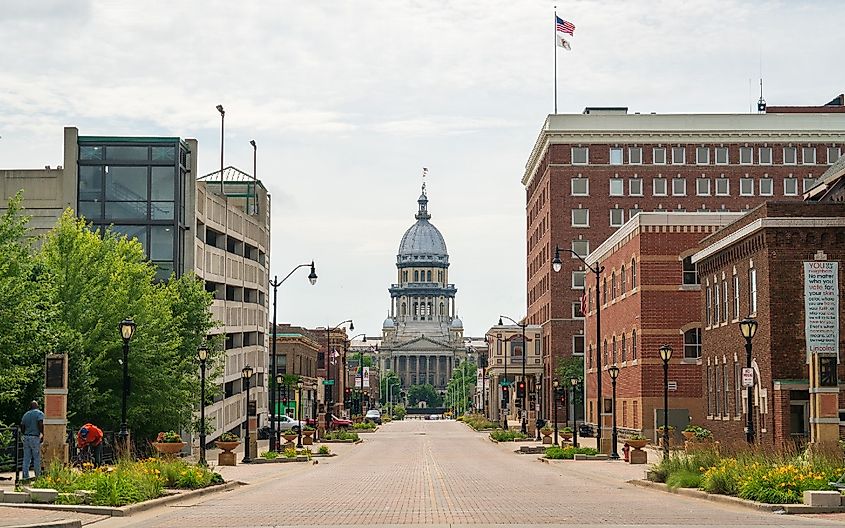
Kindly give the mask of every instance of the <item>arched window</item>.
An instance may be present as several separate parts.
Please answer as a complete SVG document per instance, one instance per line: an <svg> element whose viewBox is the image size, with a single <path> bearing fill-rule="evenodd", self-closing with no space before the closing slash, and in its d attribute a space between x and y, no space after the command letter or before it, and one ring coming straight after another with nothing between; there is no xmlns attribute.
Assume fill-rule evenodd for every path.
<svg viewBox="0 0 845 528"><path fill-rule="evenodd" d="M419 272L418 270L414 270L414 282L419 282Z"/></svg>
<svg viewBox="0 0 845 528"><path fill-rule="evenodd" d="M623 362L627 361L627 356L626 335L624 332L621 337L621 361Z"/></svg>
<svg viewBox="0 0 845 528"><path fill-rule="evenodd" d="M607 277L602 278L602 303L606 305L608 297L607 286Z"/></svg>
<svg viewBox="0 0 845 528"><path fill-rule="evenodd" d="M636 262L634 258L632 258L631 263L631 288L633 289L637 287L637 273Z"/></svg>
<svg viewBox="0 0 845 528"><path fill-rule="evenodd" d="M444 316L445 314L445 306L443 302L441 302L440 305L440 316Z"/></svg>
<svg viewBox="0 0 845 528"><path fill-rule="evenodd" d="M631 344L631 359L636 361L637 357L637 333L635 329L632 331Z"/></svg>
<svg viewBox="0 0 845 528"><path fill-rule="evenodd" d="M415 302L413 304L413 316L415 321L418 315L418 304L419 303Z"/></svg>
<svg viewBox="0 0 845 528"><path fill-rule="evenodd" d="M427 307L428 309L427 311L428 319L431 320L433 312L432 308L432 304L433 303L429 302Z"/></svg>
<svg viewBox="0 0 845 528"><path fill-rule="evenodd" d="M617 343L616 336L612 336L612 363L615 364L617 363Z"/></svg>
<svg viewBox="0 0 845 528"><path fill-rule="evenodd" d="M406 304L407 303L403 302L401 304L401 315L404 316L406 315Z"/></svg>
<svg viewBox="0 0 845 528"><path fill-rule="evenodd" d="M616 299L617 297L617 289L616 274L614 270L611 275L611 299Z"/></svg>
<svg viewBox="0 0 845 528"><path fill-rule="evenodd" d="M402 275L402 281L406 283L408 282L408 274L407 270L403 270Z"/></svg>
<svg viewBox="0 0 845 528"><path fill-rule="evenodd" d="M431 282L431 271L429 269L426 273L427 277L426 281Z"/></svg>
<svg viewBox="0 0 845 528"><path fill-rule="evenodd" d="M608 343L606 339L605 339L603 343L602 358L604 366L605 365L607 365L607 361Z"/></svg>
<svg viewBox="0 0 845 528"><path fill-rule="evenodd" d="M626 292L626 281L627 283L626 268L624 264L621 266L620 277L620 290L621 294L627 293Z"/></svg>
<svg viewBox="0 0 845 528"><path fill-rule="evenodd" d="M689 330L684 333L684 359L697 359L701 357L701 328L695 328Z"/></svg>

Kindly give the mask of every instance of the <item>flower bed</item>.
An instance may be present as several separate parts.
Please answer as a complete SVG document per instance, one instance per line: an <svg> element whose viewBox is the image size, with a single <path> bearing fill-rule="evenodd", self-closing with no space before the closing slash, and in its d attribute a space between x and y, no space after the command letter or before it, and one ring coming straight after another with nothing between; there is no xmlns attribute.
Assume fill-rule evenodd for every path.
<svg viewBox="0 0 845 528"><path fill-rule="evenodd" d="M373 422L363 422L361 423L356 423L352 426L353 430L366 431L374 431L378 426Z"/></svg>
<svg viewBox="0 0 845 528"><path fill-rule="evenodd" d="M494 430L489 433L490 439L499 442L504 442L522 440L528 439L528 436L518 431L504 430Z"/></svg>
<svg viewBox="0 0 845 528"><path fill-rule="evenodd" d="M87 499L90 504L101 506L121 506L145 501L165 495L167 488L184 489L197 489L224 482L220 475L203 466L190 464L178 459L164 459L153 458L140 461L121 461L112 466L81 470L57 463L51 465L29 486L35 488L47 488L54 489L61 493L73 493L77 491L88 490L92 492ZM60 496L59 503L77 501L66 496Z"/></svg>
<svg viewBox="0 0 845 528"><path fill-rule="evenodd" d="M477 414L471 414L459 417L457 420L462 422L473 428L475 431L496 429L499 425L488 420L484 416Z"/></svg>
<svg viewBox="0 0 845 528"><path fill-rule="evenodd" d="M575 447L570 446L566 447L550 447L545 449L545 458L552 459L566 459L570 460L573 459L575 454L595 455L599 452L595 449L586 447Z"/></svg>
<svg viewBox="0 0 845 528"><path fill-rule="evenodd" d="M814 453L766 453L758 451L739 452L731 456L722 456L714 449L705 449L690 453L670 456L654 466L651 472L651 480L666 483L669 488L700 488L709 493L736 496L740 498L770 504L792 504L801 503L804 490L835 490L828 482L837 480L845 471L842 459L842 454L820 450Z"/></svg>
<svg viewBox="0 0 845 528"><path fill-rule="evenodd" d="M335 431L329 431L323 434L321 441L336 442L354 442L359 440L358 433L341 430L337 430Z"/></svg>

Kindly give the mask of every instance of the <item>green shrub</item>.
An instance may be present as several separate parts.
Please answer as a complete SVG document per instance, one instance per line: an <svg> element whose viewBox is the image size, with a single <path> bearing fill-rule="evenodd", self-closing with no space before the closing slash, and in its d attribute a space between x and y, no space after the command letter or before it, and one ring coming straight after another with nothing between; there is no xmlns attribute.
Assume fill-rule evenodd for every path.
<svg viewBox="0 0 845 528"><path fill-rule="evenodd" d="M287 458L294 458L297 456L297 452L295 447L289 447L291 448L287 448L283 451L283 455Z"/></svg>
<svg viewBox="0 0 845 528"><path fill-rule="evenodd" d="M279 457L279 453L275 451L268 451L261 453L261 457L269 460L273 460Z"/></svg>
<svg viewBox="0 0 845 528"><path fill-rule="evenodd" d="M738 486L742 473L743 467L739 465L736 459L731 458L721 460L717 465L706 470L702 476L701 487L709 493L729 495L736 495L738 492Z"/></svg>
<svg viewBox="0 0 845 528"><path fill-rule="evenodd" d="M666 484L670 489L683 488L696 488L700 487L702 476L701 472L685 469L681 469L671 473L666 480Z"/></svg>
<svg viewBox="0 0 845 528"><path fill-rule="evenodd" d="M372 422L363 422L361 423L356 423L353 425L353 429L358 430L372 430L376 429L376 424Z"/></svg>
<svg viewBox="0 0 845 528"><path fill-rule="evenodd" d="M240 441L240 437L230 432L225 432L220 435L221 436L217 439L222 442L238 442Z"/></svg>
<svg viewBox="0 0 845 528"><path fill-rule="evenodd" d="M319 448L318 453L322 455L326 455L330 454L330 450L329 446L325 445L321 445Z"/></svg>
<svg viewBox="0 0 845 528"><path fill-rule="evenodd" d="M711 431L703 427L696 425L689 424L684 430L684 432L690 432L694 433L696 439L701 440L705 440L712 439L712 435Z"/></svg>
<svg viewBox="0 0 845 528"><path fill-rule="evenodd" d="M477 414L472 414L459 417L458 420L462 421L471 427L476 430L489 429L493 429L497 428L497 424L486 419L483 415Z"/></svg>
<svg viewBox="0 0 845 528"><path fill-rule="evenodd" d="M338 430L326 432L323 436L323 440L349 440L356 441L360 438L357 433L343 430Z"/></svg>
<svg viewBox="0 0 845 528"><path fill-rule="evenodd" d="M564 448L558 447L550 447L545 450L545 457L551 459L573 459L575 454L579 454L594 455L598 453L596 449L585 447L575 447L569 446Z"/></svg>
<svg viewBox="0 0 845 528"><path fill-rule="evenodd" d="M395 404L393 411L393 415L399 420L403 420L406 414L406 410L404 406L405 405L398 404L396 406Z"/></svg>
<svg viewBox="0 0 845 528"><path fill-rule="evenodd" d="M519 440L526 439L528 436L518 431L502 430L495 430L491 431L489 435L491 439L499 442L503 442Z"/></svg>

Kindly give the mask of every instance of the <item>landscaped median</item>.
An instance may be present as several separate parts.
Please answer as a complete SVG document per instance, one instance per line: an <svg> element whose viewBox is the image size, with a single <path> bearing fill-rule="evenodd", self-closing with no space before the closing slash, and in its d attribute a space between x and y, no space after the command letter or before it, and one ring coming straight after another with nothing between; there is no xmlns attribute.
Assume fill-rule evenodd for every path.
<svg viewBox="0 0 845 528"><path fill-rule="evenodd" d="M492 422L482 415L478 414L471 414L469 415L464 415L457 418L457 421L464 423L476 431L488 431L496 429L499 427L497 423Z"/></svg>
<svg viewBox="0 0 845 528"><path fill-rule="evenodd" d="M362 442L357 432L352 432L344 430L337 430L335 431L328 431L324 433L320 439L320 443L355 443Z"/></svg>
<svg viewBox="0 0 845 528"><path fill-rule="evenodd" d="M732 453L721 452L714 447L708 447L685 453L671 455L652 467L648 473L649 481L665 484L668 490L690 489L701 490L707 494L734 497L751 505L760 504L782 506L774 509L788 510L783 505L801 504L807 491L836 491L836 487L831 484L839 479L845 472L841 449L832 446L799 452L768 452L761 450L744 448ZM833 494L815 494L819 497Z"/></svg>

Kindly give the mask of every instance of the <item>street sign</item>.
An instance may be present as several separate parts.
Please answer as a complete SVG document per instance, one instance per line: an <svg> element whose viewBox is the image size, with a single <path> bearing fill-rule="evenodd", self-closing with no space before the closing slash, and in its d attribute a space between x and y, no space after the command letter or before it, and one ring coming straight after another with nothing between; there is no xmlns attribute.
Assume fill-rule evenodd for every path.
<svg viewBox="0 0 845 528"><path fill-rule="evenodd" d="M509 381L507 380L503 380L498 384L501 386L509 386L513 384Z"/></svg>
<svg viewBox="0 0 845 528"><path fill-rule="evenodd" d="M335 384L335 380L331 379L329 380L323 380L323 385L333 385Z"/></svg>
<svg viewBox="0 0 845 528"><path fill-rule="evenodd" d="M677 381L668 381L667 385L667 389L670 391L676 391L677 389Z"/></svg>
<svg viewBox="0 0 845 528"><path fill-rule="evenodd" d="M746 388L754 386L754 372L753 368L742 368L742 387Z"/></svg>

